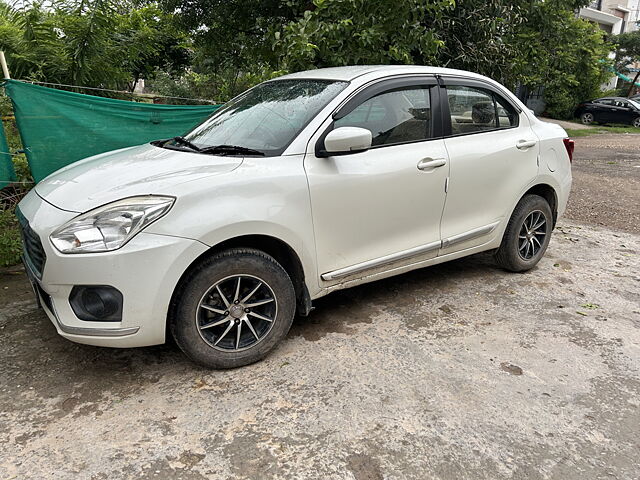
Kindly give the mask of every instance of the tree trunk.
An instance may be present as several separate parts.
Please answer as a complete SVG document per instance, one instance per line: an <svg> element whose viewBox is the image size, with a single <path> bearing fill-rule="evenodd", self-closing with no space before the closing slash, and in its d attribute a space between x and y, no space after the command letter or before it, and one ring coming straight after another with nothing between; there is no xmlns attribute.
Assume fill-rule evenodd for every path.
<svg viewBox="0 0 640 480"><path fill-rule="evenodd" d="M635 84L640 76L640 71L638 71L635 76L633 80L629 89L627 97L631 97L632 94L634 90Z"/></svg>

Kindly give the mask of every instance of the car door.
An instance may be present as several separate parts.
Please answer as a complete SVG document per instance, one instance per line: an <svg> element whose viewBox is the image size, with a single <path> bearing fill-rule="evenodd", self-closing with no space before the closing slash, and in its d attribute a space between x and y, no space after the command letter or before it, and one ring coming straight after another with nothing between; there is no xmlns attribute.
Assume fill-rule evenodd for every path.
<svg viewBox="0 0 640 480"><path fill-rule="evenodd" d="M434 77L410 78L397 78L376 83L358 92L327 120L310 142L305 161L312 207L318 266L324 284L359 278L374 272L436 256L440 245L440 220L445 200L445 182L448 175L448 162L441 131L439 93ZM324 158L316 155L315 148L332 129L351 125L372 131L373 145L368 151Z"/></svg>
<svg viewBox="0 0 640 480"><path fill-rule="evenodd" d="M633 120L638 117L638 113L634 107L626 100L620 100L616 102L617 116L615 123L624 123L626 124L633 123Z"/></svg>
<svg viewBox="0 0 640 480"><path fill-rule="evenodd" d="M445 143L450 161L450 177L446 202L443 214L441 232L443 244L442 255L484 244L495 238L500 222L504 221L528 184L536 177L538 170L538 141L536 135L532 132L526 115L491 86L482 82L460 79L444 79L447 102L444 107L445 127Z"/></svg>
<svg viewBox="0 0 640 480"><path fill-rule="evenodd" d="M613 99L607 98L597 100L597 104L594 102L597 106L597 111L593 113L596 121L605 123L612 122L616 122L616 109L615 104Z"/></svg>

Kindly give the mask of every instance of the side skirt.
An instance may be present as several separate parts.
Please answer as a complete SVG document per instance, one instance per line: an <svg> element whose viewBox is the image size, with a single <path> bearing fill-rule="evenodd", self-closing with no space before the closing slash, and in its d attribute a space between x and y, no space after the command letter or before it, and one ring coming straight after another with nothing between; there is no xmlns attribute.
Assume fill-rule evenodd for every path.
<svg viewBox="0 0 640 480"><path fill-rule="evenodd" d="M327 287L318 295L314 295L314 298L318 298L332 291L400 274L411 270L441 263L458 258L493 249L499 246L499 238L493 238L483 244L432 258L405 264L381 270L381 268L396 262L409 259L415 256L422 255L429 252L493 233L501 223L495 221L494 223L436 242L400 252L390 255L329 272L321 275L322 280L328 281L343 278L369 270L378 270L363 276Z"/></svg>

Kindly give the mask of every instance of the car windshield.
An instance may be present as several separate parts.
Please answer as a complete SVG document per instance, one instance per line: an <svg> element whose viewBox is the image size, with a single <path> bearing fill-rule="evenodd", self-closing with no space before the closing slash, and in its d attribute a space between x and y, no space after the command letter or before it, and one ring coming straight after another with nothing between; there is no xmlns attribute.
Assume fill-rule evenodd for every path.
<svg viewBox="0 0 640 480"><path fill-rule="evenodd" d="M183 138L200 149L222 146L226 146L228 153L231 146L254 150L266 156L280 155L314 116L332 99L347 86L347 82L329 81L310 79L289 79L269 81L261 84L228 102L203 123L196 127ZM238 154L242 154L242 150L237 150Z"/></svg>

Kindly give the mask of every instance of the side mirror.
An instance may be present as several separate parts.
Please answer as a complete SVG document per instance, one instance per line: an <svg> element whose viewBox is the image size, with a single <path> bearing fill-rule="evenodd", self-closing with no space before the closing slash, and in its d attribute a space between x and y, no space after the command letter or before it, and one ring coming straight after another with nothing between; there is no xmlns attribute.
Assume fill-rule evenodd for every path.
<svg viewBox="0 0 640 480"><path fill-rule="evenodd" d="M333 130L327 134L324 140L324 147L319 153L323 156L342 155L365 151L371 148L372 144L372 133L367 129L356 127L340 127Z"/></svg>

